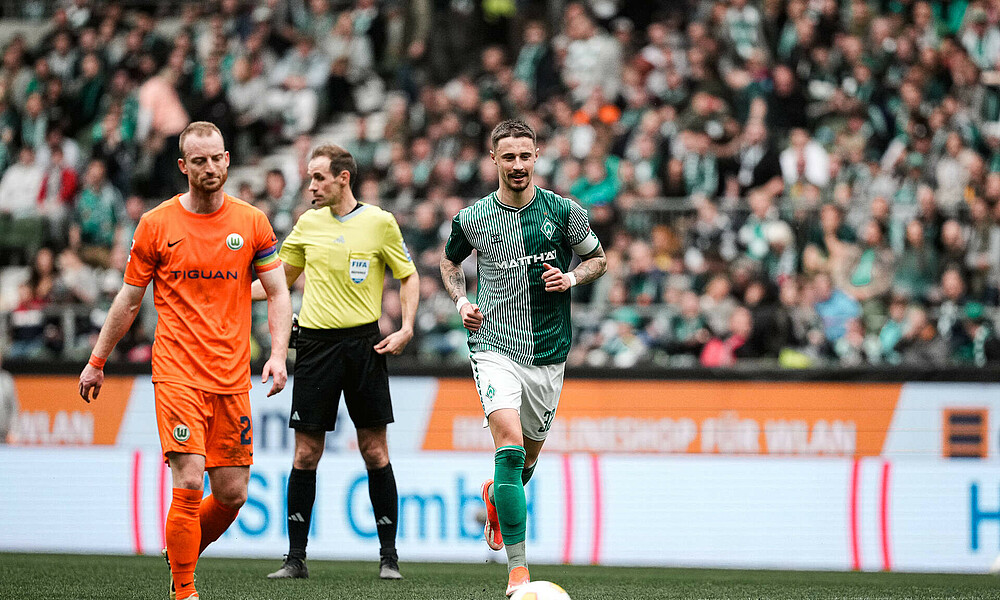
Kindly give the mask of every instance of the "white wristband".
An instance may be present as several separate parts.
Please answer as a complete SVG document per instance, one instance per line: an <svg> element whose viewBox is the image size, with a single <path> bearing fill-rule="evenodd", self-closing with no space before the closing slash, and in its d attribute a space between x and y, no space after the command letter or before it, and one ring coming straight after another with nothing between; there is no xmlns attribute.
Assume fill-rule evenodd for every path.
<svg viewBox="0 0 1000 600"><path fill-rule="evenodd" d="M568 273L567 274L570 280L570 287L575 287L577 284L577 279L574 273L572 271Z"/></svg>
<svg viewBox="0 0 1000 600"><path fill-rule="evenodd" d="M464 297L459 298L457 302L456 303L456 307L459 312L461 311L462 307L466 304L470 304L470 302L466 296L462 296Z"/></svg>

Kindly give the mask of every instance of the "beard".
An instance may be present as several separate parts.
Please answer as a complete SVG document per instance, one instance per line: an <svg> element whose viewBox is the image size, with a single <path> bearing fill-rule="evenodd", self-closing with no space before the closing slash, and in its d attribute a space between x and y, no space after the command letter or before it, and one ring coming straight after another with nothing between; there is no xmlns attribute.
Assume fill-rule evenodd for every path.
<svg viewBox="0 0 1000 600"><path fill-rule="evenodd" d="M228 170L220 174L214 179L208 180L200 179L196 182L192 180L191 186L205 193L213 193L223 188L228 178Z"/></svg>

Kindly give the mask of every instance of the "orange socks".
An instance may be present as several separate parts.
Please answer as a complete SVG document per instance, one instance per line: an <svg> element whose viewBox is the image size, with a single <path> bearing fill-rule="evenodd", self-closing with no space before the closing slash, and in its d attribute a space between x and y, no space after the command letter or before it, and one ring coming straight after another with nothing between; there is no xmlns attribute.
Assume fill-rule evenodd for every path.
<svg viewBox="0 0 1000 600"><path fill-rule="evenodd" d="M220 537L235 519L240 509L234 509L218 502L211 494L201 501L199 514L201 535L199 551L199 555L204 551L206 547Z"/></svg>
<svg viewBox="0 0 1000 600"><path fill-rule="evenodd" d="M200 508L204 491L174 488L171 505L168 513L165 530L167 548L170 559L171 570L178 600L183 600L196 593L193 578L199 552L199 543L201 539Z"/></svg>

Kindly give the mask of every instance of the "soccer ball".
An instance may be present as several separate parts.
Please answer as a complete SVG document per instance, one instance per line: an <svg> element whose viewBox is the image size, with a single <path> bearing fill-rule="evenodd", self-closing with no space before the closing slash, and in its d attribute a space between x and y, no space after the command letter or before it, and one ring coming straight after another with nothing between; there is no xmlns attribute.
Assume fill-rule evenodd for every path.
<svg viewBox="0 0 1000 600"><path fill-rule="evenodd" d="M512 595L510 600L572 600L567 592L561 587L554 583L546 581L533 581L521 587Z"/></svg>

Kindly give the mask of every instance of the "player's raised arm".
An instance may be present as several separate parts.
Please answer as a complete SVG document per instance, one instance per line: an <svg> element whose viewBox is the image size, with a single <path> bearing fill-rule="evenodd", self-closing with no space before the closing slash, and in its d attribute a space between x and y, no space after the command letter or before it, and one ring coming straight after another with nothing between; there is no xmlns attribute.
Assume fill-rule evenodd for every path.
<svg viewBox="0 0 1000 600"><path fill-rule="evenodd" d="M273 375L274 380L268 396L276 394L284 388L287 381L287 371L286 362L289 339L292 323L291 301L285 271L282 267L259 273L259 280L268 302L268 322L271 339L271 354L262 371L262 382L266 382L269 376Z"/></svg>
<svg viewBox="0 0 1000 600"><path fill-rule="evenodd" d="M140 309L146 286L141 287L125 283L113 301L91 356L80 376L79 393L84 400L89 403L91 398L96 399L100 392L104 379L103 367L107 357L117 343L130 328Z"/></svg>

